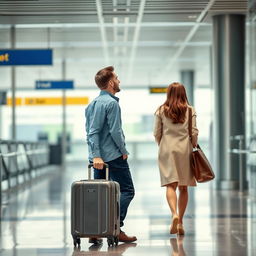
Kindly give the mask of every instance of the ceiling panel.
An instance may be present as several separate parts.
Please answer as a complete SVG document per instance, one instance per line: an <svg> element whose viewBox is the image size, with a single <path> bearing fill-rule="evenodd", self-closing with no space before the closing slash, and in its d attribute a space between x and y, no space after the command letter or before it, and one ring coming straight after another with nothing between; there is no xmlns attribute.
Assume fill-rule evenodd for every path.
<svg viewBox="0 0 256 256"><path fill-rule="evenodd" d="M143 11L147 14L151 13L158 14L164 14L170 13L168 14L175 13L188 13L186 14L195 13L201 13L208 3L208 0L195 0L191 1L187 0L179 0L181 1L173 0L164 0L160 1L156 0L147 0L145 6L145 11Z"/></svg>
<svg viewBox="0 0 256 256"><path fill-rule="evenodd" d="M246 0L215 0L214 3L208 12L206 18L205 16L205 20L210 20L213 15L222 14L247 14L248 10L248 1Z"/></svg>
<svg viewBox="0 0 256 256"><path fill-rule="evenodd" d="M33 15L37 14L44 15L55 15L64 14L68 15L73 14L93 14L97 13L95 1L91 0L81 1L83 0L74 0L70 1L64 0L38 0L34 1L28 0L24 0L22 1L0 1L0 12L4 15Z"/></svg>
<svg viewBox="0 0 256 256"><path fill-rule="evenodd" d="M93 23L98 22L98 18L96 14L92 15L77 14L67 15L37 15L33 14L29 15L9 15L0 13L0 24L13 24L11 25L20 24L64 24L69 23L67 24L74 23Z"/></svg>
<svg viewBox="0 0 256 256"><path fill-rule="evenodd" d="M234 12L238 11L239 13L243 12L247 12L248 1L246 0L215 0L213 5L210 10L210 12Z"/></svg>
<svg viewBox="0 0 256 256"><path fill-rule="evenodd" d="M179 72L183 69L194 69L196 74L205 77L201 81L205 82L207 77L210 85L210 56L209 51L212 39L212 15L223 13L247 13L247 0L241 0L151 0L54 0L6 1L0 0L0 47L6 47L10 45L10 29L5 26L16 24L16 46L22 48L52 47L54 52L54 67L17 67L18 79L18 87L34 86L34 79L40 77L51 78L61 76L61 61L66 58L67 66L67 75L70 79L74 79L81 87L92 86L94 76L97 70L107 65L115 65L117 71L123 84L131 86L141 85L169 83L172 79L179 79ZM9 85L10 80L2 72L9 73L8 69L0 69L0 76L5 77L4 86Z"/></svg>

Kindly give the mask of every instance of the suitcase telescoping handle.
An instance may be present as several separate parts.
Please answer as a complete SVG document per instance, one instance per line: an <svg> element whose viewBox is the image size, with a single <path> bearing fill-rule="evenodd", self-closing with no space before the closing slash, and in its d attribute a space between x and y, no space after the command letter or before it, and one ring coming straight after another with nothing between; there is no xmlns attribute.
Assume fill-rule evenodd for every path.
<svg viewBox="0 0 256 256"><path fill-rule="evenodd" d="M88 179L91 180L91 169L93 166L93 165L91 162L88 166ZM109 180L109 165L105 163L104 164L105 168L106 166L106 180Z"/></svg>

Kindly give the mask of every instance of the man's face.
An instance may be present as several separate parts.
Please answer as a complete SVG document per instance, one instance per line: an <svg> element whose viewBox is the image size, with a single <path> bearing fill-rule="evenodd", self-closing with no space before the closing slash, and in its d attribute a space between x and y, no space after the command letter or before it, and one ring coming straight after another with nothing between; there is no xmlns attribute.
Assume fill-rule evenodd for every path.
<svg viewBox="0 0 256 256"><path fill-rule="evenodd" d="M113 83L113 89L115 92L119 92L121 90L119 86L120 82L117 75L113 72L113 78L111 79Z"/></svg>

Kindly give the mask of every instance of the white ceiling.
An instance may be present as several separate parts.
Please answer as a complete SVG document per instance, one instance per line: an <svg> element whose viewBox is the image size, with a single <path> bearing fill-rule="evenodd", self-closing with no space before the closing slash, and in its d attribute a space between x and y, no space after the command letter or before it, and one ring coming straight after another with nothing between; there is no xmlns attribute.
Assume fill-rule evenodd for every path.
<svg viewBox="0 0 256 256"><path fill-rule="evenodd" d="M114 65L121 81L124 86L132 86L165 85L175 80L179 80L180 70L190 69L195 71L196 86L205 86L210 84L210 55L212 36L211 16L216 14L231 13L247 13L247 0L241 0L210 0L85 0L42 0L4 1L0 0L0 42L0 48L10 48L10 25L16 25L16 48L40 48L49 47L54 49L54 65L49 67L16 67L17 88L34 88L34 80L39 79L61 79L62 60L66 59L66 78L75 80L76 87L81 88L93 86L95 73L104 66ZM10 68L1 68L0 73L2 82L0 87L10 88Z"/></svg>

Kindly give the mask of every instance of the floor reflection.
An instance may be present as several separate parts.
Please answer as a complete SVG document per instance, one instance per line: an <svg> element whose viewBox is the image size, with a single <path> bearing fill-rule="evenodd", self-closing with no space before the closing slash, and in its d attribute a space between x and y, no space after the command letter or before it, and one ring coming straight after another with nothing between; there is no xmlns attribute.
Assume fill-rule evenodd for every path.
<svg viewBox="0 0 256 256"><path fill-rule="evenodd" d="M88 249L88 251L84 251L80 249L82 248L74 248L74 250L72 256L97 255L111 255L120 256L124 255L124 252L129 248L138 246L137 245L137 243L126 243L128 244L122 243L124 244L120 244L117 246L109 247L108 246L107 251L101 251L103 244L95 245L91 245Z"/></svg>
<svg viewBox="0 0 256 256"><path fill-rule="evenodd" d="M165 196L165 189L159 186L159 175L157 162L149 161L140 162L130 164L136 190L136 195L130 206L124 228L125 232L130 235L136 235L138 239L137 243L129 244L120 244L116 247L108 247L105 238L102 246L92 246L88 243L88 239L82 239L80 249L74 249L70 228L71 184L74 180L80 180L86 178L86 163L71 163L65 171L57 171L48 176L36 181L21 189L4 195L4 199L8 199L8 204L4 204L1 210L0 235L0 256L46 256L50 255L67 256L96 255L153 256L187 255L192 256L251 256L256 255L256 199L233 191L217 191L207 184L200 184L195 188L189 188L190 197L184 220L185 236L181 237L174 235L170 236L169 229L171 222L171 215Z"/></svg>
<svg viewBox="0 0 256 256"><path fill-rule="evenodd" d="M186 253L184 249L183 244L184 236L177 236L177 238L171 238L170 241L172 252L171 256L186 256Z"/></svg>

